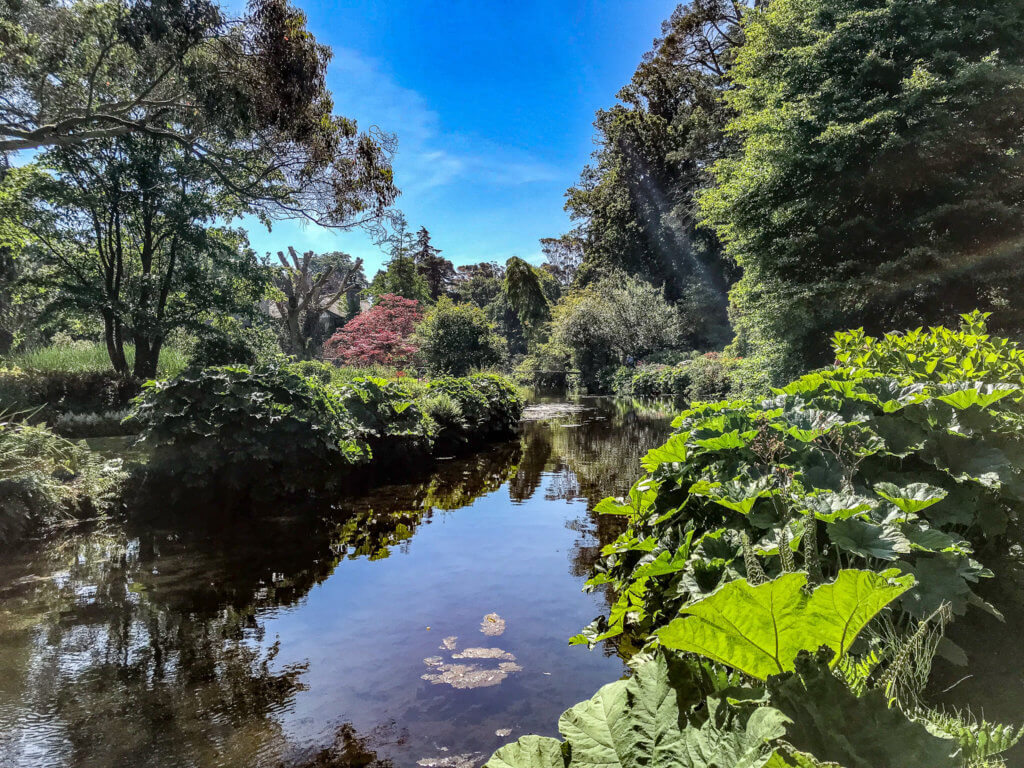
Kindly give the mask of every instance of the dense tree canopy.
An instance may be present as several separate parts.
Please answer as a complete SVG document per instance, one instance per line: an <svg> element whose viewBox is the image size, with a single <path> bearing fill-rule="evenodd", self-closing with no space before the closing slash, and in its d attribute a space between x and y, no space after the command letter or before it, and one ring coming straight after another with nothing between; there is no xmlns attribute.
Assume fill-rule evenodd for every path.
<svg viewBox="0 0 1024 768"><path fill-rule="evenodd" d="M3 0L0 7L0 157L17 150L79 145L133 134L171 142L221 176L221 182L249 201L251 211L265 217L303 217L331 226L378 225L397 195L389 162L393 139L378 132L360 134L354 121L333 115L333 103L324 78L331 53L305 29L305 16L285 0L252 0L244 17L231 20L213 0Z"/></svg>
<svg viewBox="0 0 1024 768"><path fill-rule="evenodd" d="M727 100L737 115L729 130L743 143L739 154L715 166L716 186L702 198L702 211L744 273L731 298L740 352L773 355L776 371L794 371L807 364L827 362L827 350L820 342L831 330L862 325L873 331L937 322L976 307L1000 307L999 317L1020 323L1023 307L1020 291L1024 221L1024 76L1024 3L1019 0L777 0L750 17Z"/></svg>
<svg viewBox="0 0 1024 768"><path fill-rule="evenodd" d="M505 349L504 339L498 336L483 310L474 304L466 303L457 304L443 296L428 312L417 330L417 340L420 356L432 371L461 376L476 368L482 368L497 364L503 360Z"/></svg>
<svg viewBox="0 0 1024 768"><path fill-rule="evenodd" d="M430 233L424 226L417 233L412 249L412 256L417 266L417 270L426 282L432 300L437 301L447 290L455 277L455 270L452 262L440 256L441 250L431 244Z"/></svg>
<svg viewBox="0 0 1024 768"><path fill-rule="evenodd" d="M726 292L732 275L722 261L716 238L696 228L694 194L706 184L706 167L729 151L731 143L723 131L730 112L720 99L735 50L744 39L740 25L745 4L728 0L697 0L678 7L663 27L663 34L618 96L621 103L598 113L596 123L598 148L577 185L568 191L567 209L579 225L575 233L584 246L581 279L588 281L610 270L621 270L665 287L669 300L684 302L694 322L694 343L706 347L723 343L726 335Z"/></svg>
<svg viewBox="0 0 1024 768"><path fill-rule="evenodd" d="M41 175L32 197L39 201L29 226L47 269L38 279L51 288L52 309L70 309L102 320L106 345L114 370L128 373L125 344L135 345L134 375L147 379L155 375L160 352L169 333L177 328L196 328L211 313L251 313L264 290L265 278L243 232L216 225L218 221L230 217L239 209L230 207L208 166L173 142L145 135L132 135L50 150L42 159L53 175Z"/></svg>

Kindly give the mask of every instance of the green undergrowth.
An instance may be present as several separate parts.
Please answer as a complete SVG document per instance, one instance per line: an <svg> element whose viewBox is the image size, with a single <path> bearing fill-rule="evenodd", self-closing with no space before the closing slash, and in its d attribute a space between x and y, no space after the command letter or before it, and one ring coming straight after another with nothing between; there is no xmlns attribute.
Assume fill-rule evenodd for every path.
<svg viewBox="0 0 1024 768"><path fill-rule="evenodd" d="M173 380L147 383L131 418L141 430L143 443L151 448L151 468L188 486L289 492L346 485L365 477L367 470L380 470L392 464L429 457L439 447L468 446L513 433L524 405L515 387L494 374L476 374L460 379L442 379L409 387L401 380L357 376L337 385L329 366L311 363L257 367L216 367L186 371Z"/></svg>
<svg viewBox="0 0 1024 768"><path fill-rule="evenodd" d="M578 645L614 640L636 669L631 680L614 683L561 717L562 741L529 737L494 754L489 767L639 765L879 768L883 766L1002 766L999 755L1021 738L1019 730L928 707L923 693L936 653L966 663L964 654L943 636L946 625L970 609L1000 614L975 591L980 580L993 577L981 553L1004 543L1007 530L1018 527L1024 492L1024 359L1014 343L987 335L986 316L973 312L957 331L938 328L872 339L857 330L835 337L837 368L810 373L762 398L695 403L676 418L672 437L641 460L645 473L625 498L603 500L596 511L626 518L626 531L606 548L587 589L611 589L612 608L571 641Z"/></svg>
<svg viewBox="0 0 1024 768"><path fill-rule="evenodd" d="M35 530L68 520L95 515L104 512L115 503L125 476L119 461L102 459L82 445L60 437L44 427L24 424L3 416L0 420L0 543L5 545Z"/></svg>

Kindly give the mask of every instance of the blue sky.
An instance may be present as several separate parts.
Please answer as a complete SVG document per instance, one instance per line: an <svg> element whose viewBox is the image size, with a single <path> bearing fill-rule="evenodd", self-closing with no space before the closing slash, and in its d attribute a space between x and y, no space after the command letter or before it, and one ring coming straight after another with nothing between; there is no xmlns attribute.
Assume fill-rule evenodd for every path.
<svg viewBox="0 0 1024 768"><path fill-rule="evenodd" d="M426 226L446 257L460 264L518 256L540 262L539 238L565 233L570 225L563 208L565 189L576 181L593 148L593 112L614 103L614 94L626 83L677 3L664 0L609 0L489 2L402 0L292 0L307 13L309 29L335 52L327 77L338 113L356 119L362 128L374 125L397 135L396 180L403 193L398 202L412 230ZM344 250L365 260L370 277L385 257L364 234L333 232L294 222L276 222L271 233L255 220L245 220L253 247L260 253L293 245L300 251Z"/></svg>

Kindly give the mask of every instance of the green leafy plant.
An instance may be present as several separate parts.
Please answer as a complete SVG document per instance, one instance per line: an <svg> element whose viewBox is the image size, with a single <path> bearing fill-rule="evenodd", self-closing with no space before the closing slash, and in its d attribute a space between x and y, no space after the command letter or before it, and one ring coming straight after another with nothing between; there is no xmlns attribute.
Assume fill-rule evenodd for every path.
<svg viewBox="0 0 1024 768"><path fill-rule="evenodd" d="M708 699L706 711L694 711L716 687L715 682L698 667L674 667L661 655L636 667L633 677L604 686L589 700L570 708L559 718L559 729L566 741L530 735L498 750L486 764L486 768L592 768L605 767L678 766L682 768L734 767L761 768L772 758L772 742L785 734L785 717L777 710L762 706L750 712L735 708L721 698Z"/></svg>
<svg viewBox="0 0 1024 768"><path fill-rule="evenodd" d="M988 383L1024 383L1024 349L1009 339L989 335L987 325L991 314L976 310L962 315L959 328L954 330L941 326L924 329L920 328L902 333L889 333L880 338L869 336L861 329L836 333L832 342L838 364L879 372L910 381L949 382L966 381L980 381Z"/></svg>
<svg viewBox="0 0 1024 768"><path fill-rule="evenodd" d="M148 383L136 401L133 419L142 427L142 441L153 448L153 464L188 485L222 484L230 488L249 488L261 475L294 488L338 476L338 468L369 460L367 446L352 427L350 418L339 396L319 382L282 367L273 366L260 368L234 367L212 367L199 370L191 369L172 381Z"/></svg>
<svg viewBox="0 0 1024 768"><path fill-rule="evenodd" d="M813 651L823 645L835 651L834 664L843 658L862 629L883 608L913 585L913 578L892 570L880 574L858 570L842 570L834 583L821 585L808 595L806 573L790 573L754 587L745 580L731 582L707 597L681 610L680 616L655 633L661 644L672 649L693 652L720 662L761 680L793 669L792 662L800 651Z"/></svg>
<svg viewBox="0 0 1024 768"><path fill-rule="evenodd" d="M105 511L115 503L126 476L119 460L105 460L90 452L85 446L57 436L45 427L21 423L0 413L0 544L7 544L35 528L70 518Z"/></svg>
<svg viewBox="0 0 1024 768"><path fill-rule="evenodd" d="M990 385L979 382L911 383L867 371L845 368L809 374L781 389L771 398L698 404L675 420L676 434L642 460L646 473L629 501L601 503L596 511L628 515L629 529L606 549L590 588L610 585L619 597L609 613L576 638L576 642L593 642L630 630L640 638L674 618L682 607L736 578L759 579L802 569L813 585L842 568L898 569L914 575L917 584L898 599L904 622L925 618L947 601L957 615L973 604L994 611L973 592L971 585L992 574L973 557L976 544L997 538L1015 515L1024 491L1024 453L1016 385Z"/></svg>

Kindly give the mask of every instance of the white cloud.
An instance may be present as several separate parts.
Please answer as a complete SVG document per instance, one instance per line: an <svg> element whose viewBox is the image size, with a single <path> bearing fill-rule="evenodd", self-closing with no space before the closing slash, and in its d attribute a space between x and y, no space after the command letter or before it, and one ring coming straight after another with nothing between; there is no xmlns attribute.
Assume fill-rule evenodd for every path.
<svg viewBox="0 0 1024 768"><path fill-rule="evenodd" d="M511 186L559 179L557 169L525 151L498 143L486 138L443 131L439 117L420 93L402 86L377 62L351 49L335 49L328 76L328 83L334 95L336 111L357 120L362 128L373 126L398 136L398 152L395 160L396 180L406 198L458 182L471 181L478 184L498 186Z"/></svg>

